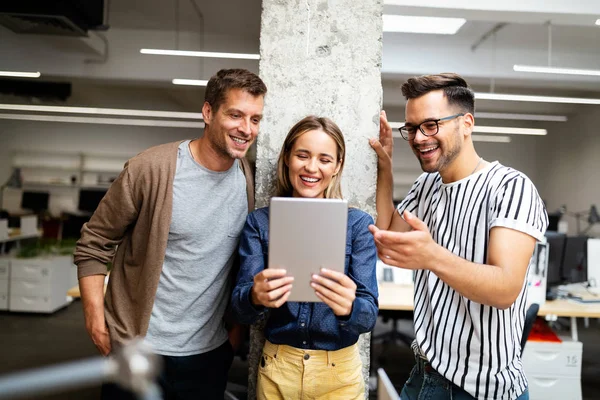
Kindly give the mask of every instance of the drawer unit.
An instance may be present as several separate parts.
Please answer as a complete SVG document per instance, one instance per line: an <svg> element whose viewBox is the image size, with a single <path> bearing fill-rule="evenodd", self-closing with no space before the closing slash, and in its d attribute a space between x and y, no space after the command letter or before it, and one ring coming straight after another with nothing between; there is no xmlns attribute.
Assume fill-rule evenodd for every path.
<svg viewBox="0 0 600 400"><path fill-rule="evenodd" d="M580 378L581 374L582 342L567 341L559 342L542 342L528 341L525 347L522 357L522 361L527 377L534 376L549 376L572 377Z"/></svg>
<svg viewBox="0 0 600 400"><path fill-rule="evenodd" d="M8 294L9 280L0 278L0 310L6 310L8 309L8 305L9 293Z"/></svg>
<svg viewBox="0 0 600 400"><path fill-rule="evenodd" d="M10 260L7 258L0 258L0 279L8 280L10 276Z"/></svg>
<svg viewBox="0 0 600 400"><path fill-rule="evenodd" d="M11 259L10 267L9 310L23 312L41 312L50 313L68 304L66 293L71 286L72 256L57 256L53 257L22 259Z"/></svg>
<svg viewBox="0 0 600 400"><path fill-rule="evenodd" d="M35 312L50 313L55 311L66 304L64 300L60 302L48 296L29 296L10 294L10 311L29 312Z"/></svg>
<svg viewBox="0 0 600 400"><path fill-rule="evenodd" d="M52 285L47 281L37 282L39 281L31 281L18 279L11 280L10 294L13 295L36 296L47 296L51 295Z"/></svg>
<svg viewBox="0 0 600 400"><path fill-rule="evenodd" d="M540 377L526 375L529 383L529 395L530 400L551 400L555 399L582 400L582 394L580 378L578 377Z"/></svg>

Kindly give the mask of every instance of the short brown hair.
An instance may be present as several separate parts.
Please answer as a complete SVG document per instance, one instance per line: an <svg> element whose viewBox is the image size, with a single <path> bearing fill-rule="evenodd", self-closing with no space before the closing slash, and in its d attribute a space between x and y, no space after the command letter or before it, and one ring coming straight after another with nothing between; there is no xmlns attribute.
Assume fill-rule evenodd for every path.
<svg viewBox="0 0 600 400"><path fill-rule="evenodd" d="M245 69L222 69L211 77L207 84L204 101L209 103L215 111L219 109L220 105L224 103L227 92L232 89L241 89L256 97L267 94L267 88L262 79L255 74Z"/></svg>
<svg viewBox="0 0 600 400"><path fill-rule="evenodd" d="M435 90L443 90L449 104L458 106L461 111L474 114L475 108L474 93L465 80L460 75L453 73L443 73L434 75L425 75L408 79L401 87L402 93L407 100L417 98Z"/></svg>
<svg viewBox="0 0 600 400"><path fill-rule="evenodd" d="M342 198L341 181L341 174L343 169L345 156L345 144L344 137L339 127L329 118L311 115L304 118L294 125L288 133L284 141L278 160L277 173L276 196L282 196L287 197L292 196L293 188L289 176L289 168L286 162L289 156L295 142L301 135L309 131L317 130L321 130L331 137L336 142L337 150L337 157L336 162L341 163L337 174L333 176L331 181L324 193L324 198Z"/></svg>

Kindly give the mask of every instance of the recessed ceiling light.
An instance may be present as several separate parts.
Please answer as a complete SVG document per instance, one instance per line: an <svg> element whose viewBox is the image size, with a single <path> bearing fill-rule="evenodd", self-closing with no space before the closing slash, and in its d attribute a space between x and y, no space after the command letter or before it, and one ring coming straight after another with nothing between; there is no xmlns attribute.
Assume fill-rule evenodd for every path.
<svg viewBox="0 0 600 400"><path fill-rule="evenodd" d="M238 53L210 52L200 51L185 51L181 50L159 49L148 49L144 48L139 50L141 54L158 55L181 56L193 57L214 58L242 59L260 60L260 54Z"/></svg>
<svg viewBox="0 0 600 400"><path fill-rule="evenodd" d="M567 122L568 119L567 116L555 115L541 115L529 114L507 113L481 112L478 112L475 114L475 118L482 119L498 119L519 120L540 121L563 122Z"/></svg>
<svg viewBox="0 0 600 400"><path fill-rule="evenodd" d="M600 19L597 19L595 23L595 24L600 26Z"/></svg>
<svg viewBox="0 0 600 400"><path fill-rule="evenodd" d="M479 100L491 100L510 101L533 102L559 103L578 104L587 104L600 105L600 99L588 98L555 97L551 96L524 95L512 94L485 93L475 93L475 98Z"/></svg>
<svg viewBox="0 0 600 400"><path fill-rule="evenodd" d="M208 80L203 80L183 79L174 79L173 78L172 83L178 85L183 85L202 86L206 86L208 82Z"/></svg>
<svg viewBox="0 0 600 400"><path fill-rule="evenodd" d="M464 18L451 18L433 17L415 16L389 15L383 14L383 32L403 32L410 33L433 34L444 34L451 35L455 34L466 21Z"/></svg>
<svg viewBox="0 0 600 400"><path fill-rule="evenodd" d="M42 75L41 74L40 72L31 72L11 71L0 71L0 76L11 77L33 78L38 78Z"/></svg>
<svg viewBox="0 0 600 400"><path fill-rule="evenodd" d="M510 143L512 139L508 136L488 135L487 135L471 135L473 141L481 142L502 143Z"/></svg>
<svg viewBox="0 0 600 400"><path fill-rule="evenodd" d="M492 126L485 126L475 125L472 132L485 133L512 134L525 135L547 135L547 129L525 128L506 127Z"/></svg>
<svg viewBox="0 0 600 400"><path fill-rule="evenodd" d="M550 74L573 75L596 76L600 76L600 70L581 69L569 68L550 67L542 66L518 65L514 65L512 70L519 72L541 73Z"/></svg>

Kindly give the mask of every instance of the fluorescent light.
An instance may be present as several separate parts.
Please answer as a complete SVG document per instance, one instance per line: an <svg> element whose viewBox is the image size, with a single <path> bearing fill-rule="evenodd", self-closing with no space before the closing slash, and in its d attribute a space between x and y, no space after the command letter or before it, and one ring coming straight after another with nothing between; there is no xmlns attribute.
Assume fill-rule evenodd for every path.
<svg viewBox="0 0 600 400"><path fill-rule="evenodd" d="M260 60L260 54L238 53L208 52L200 51L184 51L180 50L158 49L148 49L144 48L140 50L140 53L145 54L158 55L181 56L194 57L217 58L239 59L243 59Z"/></svg>
<svg viewBox="0 0 600 400"><path fill-rule="evenodd" d="M525 135L547 135L547 129L522 128L507 127L487 126L483 126L475 125L473 131L473 132L484 133L514 134Z"/></svg>
<svg viewBox="0 0 600 400"><path fill-rule="evenodd" d="M555 115L542 115L528 114L506 113L480 112L475 113L475 118L484 119L498 119L519 120L540 121L563 122L567 122L568 119L567 116Z"/></svg>
<svg viewBox="0 0 600 400"><path fill-rule="evenodd" d="M208 82L208 80L203 80L183 79L174 79L173 78L172 83L178 85L183 85L202 86L206 86Z"/></svg>
<svg viewBox="0 0 600 400"><path fill-rule="evenodd" d="M142 126L153 127L195 128L204 128L204 122L186 121L175 121L163 120L141 119L117 118L104 118L90 117L68 116L42 115L18 114L0 114L0 119L33 121L54 122L81 123L93 124L112 125Z"/></svg>
<svg viewBox="0 0 600 400"><path fill-rule="evenodd" d="M434 34L444 34L451 35L455 34L466 21L464 18L453 18L431 17L415 16L387 15L383 14L383 32L404 32L411 33Z"/></svg>
<svg viewBox="0 0 600 400"><path fill-rule="evenodd" d="M13 77L34 78L38 78L41 76L40 72L29 72L9 71L0 71L0 76Z"/></svg>
<svg viewBox="0 0 600 400"><path fill-rule="evenodd" d="M121 109L107 108L79 107L57 106L30 105L10 104L0 104L0 110L23 111L58 113L86 114L103 115L136 116L163 118L186 119L202 119L202 113L180 112L153 110Z"/></svg>
<svg viewBox="0 0 600 400"><path fill-rule="evenodd" d="M475 98L481 100L490 100L511 101L534 102L559 103L578 104L587 104L600 105L600 99L586 98L557 97L549 96L518 95L514 94L483 93L482 93L475 93Z"/></svg>
<svg viewBox="0 0 600 400"><path fill-rule="evenodd" d="M523 72L541 73L552 74L576 75L595 76L600 76L600 70L581 69L569 68L548 67L542 66L516 65L513 66L514 71Z"/></svg>
<svg viewBox="0 0 600 400"><path fill-rule="evenodd" d="M482 142L503 143L510 143L512 139L508 136L486 135L471 135L471 137L473 141Z"/></svg>

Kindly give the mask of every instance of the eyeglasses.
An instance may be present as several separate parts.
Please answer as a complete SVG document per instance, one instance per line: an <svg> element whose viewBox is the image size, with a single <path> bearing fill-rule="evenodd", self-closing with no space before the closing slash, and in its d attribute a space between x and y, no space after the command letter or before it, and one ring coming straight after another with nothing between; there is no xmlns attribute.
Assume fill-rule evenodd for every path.
<svg viewBox="0 0 600 400"><path fill-rule="evenodd" d="M439 131L439 122L451 120L465 115L465 113L461 113L438 119L427 120L415 126L410 125L406 125L399 128L402 137L406 140L413 140L416 134L418 128L422 134L428 137L436 135Z"/></svg>

